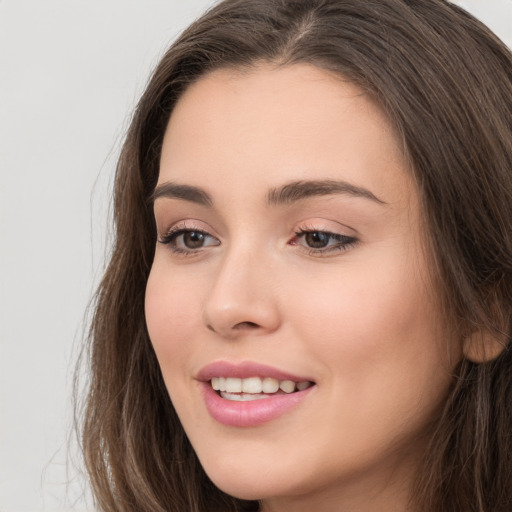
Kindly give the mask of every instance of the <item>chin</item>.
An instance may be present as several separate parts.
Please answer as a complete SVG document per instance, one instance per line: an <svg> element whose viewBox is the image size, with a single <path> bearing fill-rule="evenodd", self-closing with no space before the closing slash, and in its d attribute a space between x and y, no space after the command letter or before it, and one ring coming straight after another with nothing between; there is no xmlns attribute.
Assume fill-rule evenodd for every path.
<svg viewBox="0 0 512 512"><path fill-rule="evenodd" d="M260 467L249 467L250 463L239 464L224 460L217 459L213 464L204 463L203 468L210 479L219 489L233 497L246 500L258 500L265 499L272 496L286 495L291 491L292 483L287 479L283 479L283 475L282 471L272 467L272 462L268 460L265 471Z"/></svg>
<svg viewBox="0 0 512 512"><path fill-rule="evenodd" d="M216 472L212 473L206 473L212 481L220 490L233 497L245 500L259 500L264 499L269 496L280 495L282 490L277 488L275 484L275 478L269 479L264 476L257 476L250 474L240 474L240 472L236 472L220 474ZM274 483L266 480L274 480Z"/></svg>

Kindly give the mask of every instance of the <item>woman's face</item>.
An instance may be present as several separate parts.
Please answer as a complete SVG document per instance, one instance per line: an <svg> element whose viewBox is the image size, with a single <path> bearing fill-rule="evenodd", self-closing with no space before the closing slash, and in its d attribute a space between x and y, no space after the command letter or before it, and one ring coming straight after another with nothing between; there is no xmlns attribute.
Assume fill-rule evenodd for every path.
<svg viewBox="0 0 512 512"><path fill-rule="evenodd" d="M221 70L209 74L190 87L177 104L166 130L154 205L159 240L146 291L147 326L172 403L205 470L216 485L231 495L249 499L262 499L265 510L315 510L313 503L351 510L399 510L423 446L422 436L445 398L458 349L448 354L422 244L418 195L393 129L377 105L358 88L324 71L303 64L284 67L260 66L248 71Z"/></svg>

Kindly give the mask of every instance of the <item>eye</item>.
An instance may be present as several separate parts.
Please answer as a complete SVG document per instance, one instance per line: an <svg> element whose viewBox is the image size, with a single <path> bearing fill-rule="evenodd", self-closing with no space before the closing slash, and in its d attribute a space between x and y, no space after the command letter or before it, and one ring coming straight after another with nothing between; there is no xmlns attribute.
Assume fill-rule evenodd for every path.
<svg viewBox="0 0 512 512"><path fill-rule="evenodd" d="M317 254L321 255L333 252L346 250L357 243L358 240L354 237L332 232L318 230L300 229L295 233L295 237L291 240L290 245L302 245L311 254Z"/></svg>
<svg viewBox="0 0 512 512"><path fill-rule="evenodd" d="M304 240L308 247L318 249L326 247L330 244L329 243L333 237L330 233L323 232L317 231L307 232L303 234Z"/></svg>
<svg viewBox="0 0 512 512"><path fill-rule="evenodd" d="M176 253L194 253L206 247L220 245L220 241L205 231L199 229L187 228L178 228L173 229L160 239L159 242L165 245L169 245L172 251Z"/></svg>

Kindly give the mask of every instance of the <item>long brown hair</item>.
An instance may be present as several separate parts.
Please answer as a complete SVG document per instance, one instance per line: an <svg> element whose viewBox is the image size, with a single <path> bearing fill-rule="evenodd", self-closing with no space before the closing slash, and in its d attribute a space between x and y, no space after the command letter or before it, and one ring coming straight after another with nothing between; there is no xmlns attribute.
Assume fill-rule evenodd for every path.
<svg viewBox="0 0 512 512"><path fill-rule="evenodd" d="M306 62L336 73L362 88L382 106L400 135L418 186L436 283L451 328L462 337L473 331L492 333L506 347L497 358L480 364L465 359L459 364L447 402L432 431L429 448L418 473L412 500L414 510L444 512L498 512L512 509L512 360L510 322L512 307L512 55L488 29L460 8L441 0L225 0L192 24L170 48L158 65L136 109L117 166L114 195L115 240L109 264L96 295L89 339L90 382L82 427L83 452L98 507L101 511L196 512L257 510L258 504L235 499L218 490L205 475L186 437L170 401L145 327L144 292L157 240L150 198L157 180L162 139L171 111L185 89L211 70L223 67L250 67L260 60L283 65Z"/></svg>

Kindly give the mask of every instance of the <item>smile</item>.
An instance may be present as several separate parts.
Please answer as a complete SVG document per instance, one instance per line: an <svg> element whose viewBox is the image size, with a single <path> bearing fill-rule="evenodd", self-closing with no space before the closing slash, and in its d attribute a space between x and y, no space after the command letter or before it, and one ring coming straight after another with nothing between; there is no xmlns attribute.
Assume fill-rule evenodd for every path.
<svg viewBox="0 0 512 512"><path fill-rule="evenodd" d="M280 394L288 394L304 390L310 387L312 383L308 381L304 381L296 382L292 380L280 380L270 377L253 377L245 378L223 377L213 377L210 382L213 390L218 391L221 397L228 400L239 401L247 401L265 399Z"/></svg>
<svg viewBox="0 0 512 512"><path fill-rule="evenodd" d="M216 422L233 427L256 427L277 419L283 415L290 413L306 401L311 392L317 388L316 383L305 376L300 377L269 366L252 362L232 363L220 361L208 365L200 371L196 377L201 390L206 408L209 414Z"/></svg>

